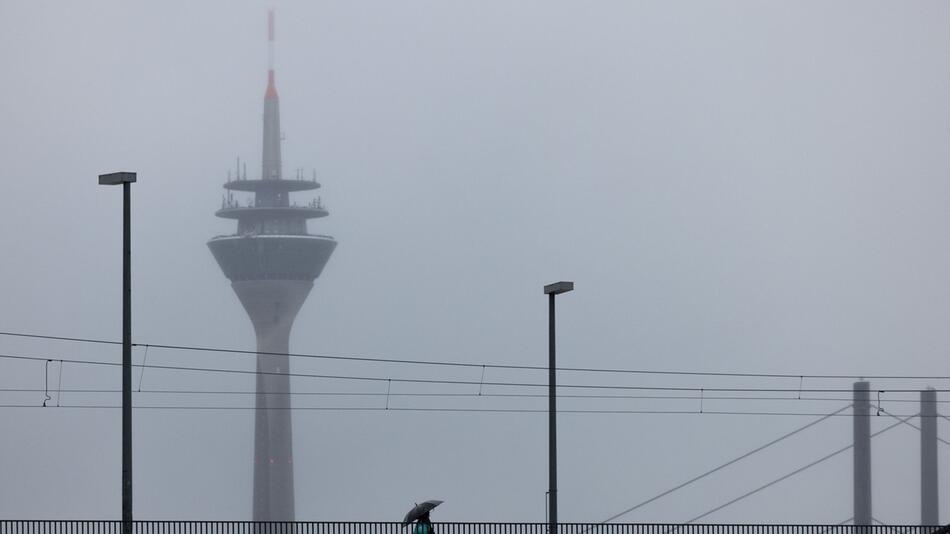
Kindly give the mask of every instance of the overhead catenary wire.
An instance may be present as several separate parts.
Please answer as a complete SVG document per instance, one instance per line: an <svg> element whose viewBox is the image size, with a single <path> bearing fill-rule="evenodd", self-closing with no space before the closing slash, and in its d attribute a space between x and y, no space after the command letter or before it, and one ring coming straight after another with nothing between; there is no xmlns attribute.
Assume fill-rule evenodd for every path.
<svg viewBox="0 0 950 534"><path fill-rule="evenodd" d="M133 410L202 411L243 411L266 410L270 411L367 412L412 412L435 413L496 413L519 414L548 414L548 409L504 408L452 408L361 406L308 406L276 407L234 406L146 405L133 406ZM620 410L598 409L559 409L558 414L625 415L691 415L788 417L819 417L828 414L800 412L738 411L694 410ZM121 409L121 405L96 404L98 405L64 405L54 408L71 409L105 410ZM0 404L0 409L30 409L43 407L33 404ZM847 413L839 416L851 417Z"/></svg>
<svg viewBox="0 0 950 534"><path fill-rule="evenodd" d="M561 384L563 388L592 388L703 392L706 400L767 400L771 401L810 400L841 401L834 398L816 399L789 397L709 397L708 392L772 392L781 393L822 392L851 393L852 389L754 388L697 388L629 386ZM526 387L547 387L547 384L444 380L408 379L307 374L303 373L259 373L255 371L152 365L145 365L146 357L140 366L143 374L146 367L171 370L252 374L283 374L294 376L348 380L391 381L415 383L457 384L462 385ZM837 415L799 412L735 411L657 410L559 410L566 414L629 414L776 416L822 417L801 429ZM662 374L700 376L779 378L857 378L843 375L789 375L742 373L706 373L592 369L559 368L559 370L572 370L609 373ZM440 393L387 393L367 392L293 392L289 394L332 396L385 396L426 397L452 396L467 397L475 396L498 397L546 397L546 395L525 394L467 393L450 394ZM487 413L510 414L547 414L547 409L449 408L387 407L385 411L400 412ZM135 406L137 410L200 411L227 410L255 410L255 406L198 406L159 405L155 406ZM277 408L303 411L378 412L385 410L379 407L305 407ZM693 396L579 395L564 394L558 396L570 398L644 398L694 400L698 398ZM257 395L257 392L217 391L179 391L171 390L157 391L147 390L140 393L163 393L224 394ZM95 410L121 409L119 405L60 405L57 397L57 406L64 409ZM832 454L753 491L748 496L782 481L843 451L837 451ZM117 363L57 359L60 363L60 381L63 362L98 365L122 365ZM920 429L907 421L917 415L898 415L882 410L885 414L913 428ZM543 367L523 366L499 366L476 364L483 368L483 378L485 367L516 369L547 369ZM947 377L926 377L892 376L884 377L864 376L860 378L917 379L943 379ZM687 522L692 523L746 497L742 496ZM887 388L888 393L917 393L918 389L899 389ZM188 347L149 345L136 344L145 348L147 354L148 346L182 350ZM0 405L0 408L38 408L34 405ZM214 352L237 352L254 355L259 353L251 351L233 351L222 349ZM918 402L906 399L887 399L887 402ZM896 424L872 434L872 438L893 428ZM405 363L398 360L373 360L356 361L381 361L385 363ZM80 392L92 390L63 390L58 386L59 392ZM439 365L441 363L404 361L411 363ZM121 390L101 390L102 393L117 393ZM21 359L48 360L43 358L17 357ZM346 356L333 359L349 360ZM7 354L0 357L16 357ZM460 366L473 367L469 363Z"/></svg>
<svg viewBox="0 0 950 534"><path fill-rule="evenodd" d="M61 341L101 344L122 345L122 341L105 340L89 338L46 335L18 332L0 332L0 336L15 337Z"/></svg>
<svg viewBox="0 0 950 534"><path fill-rule="evenodd" d="M138 391L141 392L141 388L147 361L148 351L148 347L146 345L141 368L140 377L138 384Z"/></svg>
<svg viewBox="0 0 950 534"><path fill-rule="evenodd" d="M527 398L548 399L548 394L532 393L511 393L431 392L331 391L312 391L262 392L247 390L163 389L140 389L133 392L136 396L149 395L208 395L263 396L274 395L306 397L310 396L331 397L375 397L464 398ZM750 401L806 403L813 402L838 402L850 399L841 397L756 396L733 395L705 395L705 401ZM699 400L699 396L691 395L610 394L580 394L564 393L558 395L559 398L568 399L612 400L661 400L694 401ZM120 394L122 389L81 388L65 389L60 388L57 389L61 393L94 394ZM38 388L0 388L0 393L32 393L45 391ZM888 403L920 403L914 399L888 399ZM950 403L950 400L938 400L937 403Z"/></svg>
<svg viewBox="0 0 950 534"><path fill-rule="evenodd" d="M287 372L279 372L218 368L177 366L152 364L143 366L152 369L251 375L275 375L293 377L327 379L350 381L384 382L389 381L401 383L427 384L464 385L476 386L480 385L529 388L547 388L550 384L538 382L508 382L498 381L484 382L471 380L449 379L402 378L374 376L341 375ZM654 391L705 392L787 393L803 392L810 393L848 393L853 389L829 388L810 388L804 389L788 388L748 387L704 387L586 384L562 384L557 384L557 388L578 389ZM107 366L122 366L120 362L111 362L84 360L60 359L67 363ZM34 361L43 361L48 358L5 354L0 354L0 358ZM897 393L917 393L920 389L887 388L886 392ZM932 389L937 392L948 392L950 389ZM142 367L142 364L132 364L132 367Z"/></svg>
<svg viewBox="0 0 950 534"><path fill-rule="evenodd" d="M60 359L59 364L58 382L57 391L57 407L59 407L61 403L62 391L62 383L63 367L64 363Z"/></svg>
<svg viewBox="0 0 950 534"><path fill-rule="evenodd" d="M581 409L565 408L558 413L579 414L629 414L652 415L707 415L821 417L853 417L853 415L843 413L839 410L830 414L825 413L798 411L754 410L712 410L682 409L615 409L603 408ZM547 409L521 408L447 407L431 407L409 406L395 407L389 404L383 407L375 406L298 406L261 408L266 410L315 411L383 411L470 413L547 413ZM250 405L160 405L138 404L132 409L155 410L193 410L198 411L221 410L253 410L258 408ZM57 407L76 409L117 409L122 406L109 404L71 404ZM8 404L0 404L0 408L33 408L35 404ZM76 390L84 392L114 393L116 390ZM20 391L20 388L7 388L0 391ZM348 396L344 392L339 396Z"/></svg>
<svg viewBox="0 0 950 534"><path fill-rule="evenodd" d="M49 379L49 370L48 372L49 364L53 360L47 359L45 363L44 372L44 378L45 382L44 393L45 398L42 405L43 407L47 407L47 402L52 399L49 393L48 383Z"/></svg>
<svg viewBox="0 0 950 534"><path fill-rule="evenodd" d="M539 371L548 371L548 366L426 360L412 359L301 353L263 352L215 347L152 343L133 343L133 346L157 348L161 349L234 354L252 356L285 356L295 358L307 358L359 362L455 367ZM809 379L855 380L859 379L918 380L950 380L950 376L940 375L895 375L776 373L659 370L581 367L557 367L557 371L597 373L721 377L746 378ZM117 345L121 345L121 341L0 331L0 336L4 336L72 342ZM809 391L797 387L795 391Z"/></svg>
<svg viewBox="0 0 950 534"><path fill-rule="evenodd" d="M384 396L399 397L470 398L484 397L493 398L548 398L548 394L522 393L506 393L410 392L348 391L310 391L260 392L248 390L163 389L134 390L135 395L165 394L198 395L264 395L346 397L380 397ZM706 395L705 401L737 401L814 402L837 402L849 399L841 397L753 396L724 395L712 396ZM699 396L689 395L641 395L619 394L575 394L566 393L557 395L559 398L576 399L631 400L671 400L694 401L699 400ZM60 389L64 393L95 394L120 394L122 389L79 388L81 389ZM45 391L38 388L0 388L0 393L27 393ZM908 399L888 399L889 403L917 403L920 401ZM937 403L950 403L950 400L938 400Z"/></svg>

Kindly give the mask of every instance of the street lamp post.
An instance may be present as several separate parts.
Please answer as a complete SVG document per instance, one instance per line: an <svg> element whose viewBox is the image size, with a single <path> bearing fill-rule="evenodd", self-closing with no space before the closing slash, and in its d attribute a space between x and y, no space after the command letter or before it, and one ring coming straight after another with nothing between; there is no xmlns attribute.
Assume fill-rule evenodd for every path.
<svg viewBox="0 0 950 534"><path fill-rule="evenodd" d="M557 438L556 425L556 383L555 316L555 295L568 292L574 289L574 282L562 281L544 286L544 293L549 295L549 506L550 510L549 517L549 534L556 534L558 518L557 495L557 451L556 442Z"/></svg>
<svg viewBox="0 0 950 534"><path fill-rule="evenodd" d="M131 402L131 277L130 252L130 185L136 181L136 172L116 172L108 174L99 175L99 185L123 185L123 191L123 312L122 355L122 510L123 534L132 534L132 455Z"/></svg>

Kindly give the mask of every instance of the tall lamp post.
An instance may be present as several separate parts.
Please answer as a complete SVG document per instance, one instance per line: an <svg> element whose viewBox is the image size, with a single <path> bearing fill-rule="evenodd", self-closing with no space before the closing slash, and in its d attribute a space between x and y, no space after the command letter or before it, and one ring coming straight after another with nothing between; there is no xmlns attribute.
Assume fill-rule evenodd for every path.
<svg viewBox="0 0 950 534"><path fill-rule="evenodd" d="M556 534L558 521L557 492L557 452L556 441L557 437L556 426L556 377L555 322L555 299L556 295L574 290L574 282L562 281L544 286L544 293L549 295L549 501L550 505L549 522L549 534Z"/></svg>
<svg viewBox="0 0 950 534"><path fill-rule="evenodd" d="M132 458L131 407L131 308L130 221L130 185L136 181L136 172L117 172L98 176L100 185L123 185L123 292L122 374L122 510L123 534L132 534Z"/></svg>

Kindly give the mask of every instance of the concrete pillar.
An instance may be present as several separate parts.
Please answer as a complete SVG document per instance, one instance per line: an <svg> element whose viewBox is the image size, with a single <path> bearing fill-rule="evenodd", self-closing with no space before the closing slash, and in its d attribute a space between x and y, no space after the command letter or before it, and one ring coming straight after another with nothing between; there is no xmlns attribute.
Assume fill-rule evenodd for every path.
<svg viewBox="0 0 950 534"><path fill-rule="evenodd" d="M870 384L866 381L858 381L853 384L853 437L854 441L853 470L854 525L872 525L871 464L870 419Z"/></svg>
<svg viewBox="0 0 950 534"><path fill-rule="evenodd" d="M921 525L930 526L940 526L939 518L938 495L937 413L936 392L932 387L927 390L921 391L920 399L921 439L920 445L921 449L920 463L921 467Z"/></svg>
<svg viewBox="0 0 950 534"><path fill-rule="evenodd" d="M255 329L258 349L255 406L255 431L252 517L254 521L295 521L295 502L289 364L289 339L294 320L314 284L309 280L252 280L232 283L232 287L245 309ZM270 526L269 534L282 534L288 530Z"/></svg>

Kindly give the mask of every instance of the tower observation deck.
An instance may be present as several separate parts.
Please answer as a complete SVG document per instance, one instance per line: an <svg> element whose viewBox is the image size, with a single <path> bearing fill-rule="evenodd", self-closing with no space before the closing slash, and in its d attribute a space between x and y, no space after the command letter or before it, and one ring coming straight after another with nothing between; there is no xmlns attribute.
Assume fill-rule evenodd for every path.
<svg viewBox="0 0 950 534"><path fill-rule="evenodd" d="M213 237L207 244L252 322L257 340L257 359L253 493L253 521L291 521L295 520L291 415L290 410L289 353L289 336L297 314L336 246L336 241L329 236L308 233L307 221L329 215L319 199L300 205L290 200L290 193L317 190L321 185L314 180L306 180L299 171L292 180L283 178L281 158L279 111L273 64L274 12L268 12L269 58L268 84L264 100L262 168L260 179L248 179L239 172L223 186L227 191L216 216L237 221L236 234ZM242 203L235 198L235 192L254 194Z"/></svg>

